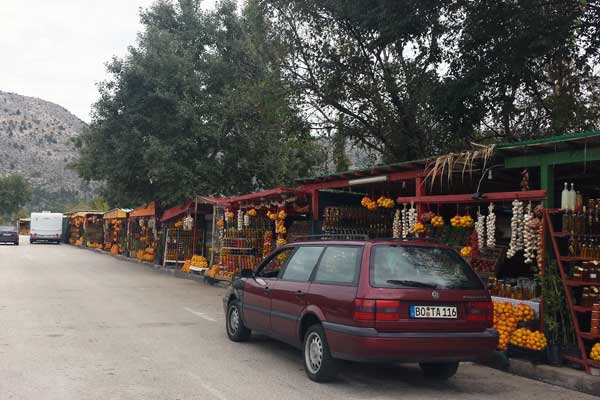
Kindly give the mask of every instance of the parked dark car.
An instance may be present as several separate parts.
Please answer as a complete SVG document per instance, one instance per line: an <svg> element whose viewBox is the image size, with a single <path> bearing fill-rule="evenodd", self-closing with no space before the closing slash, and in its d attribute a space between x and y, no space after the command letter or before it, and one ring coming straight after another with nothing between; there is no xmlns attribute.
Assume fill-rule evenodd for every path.
<svg viewBox="0 0 600 400"><path fill-rule="evenodd" d="M19 235L16 227L14 226L0 226L0 243L13 243L14 245L18 245L19 243Z"/></svg>
<svg viewBox="0 0 600 400"><path fill-rule="evenodd" d="M449 247L424 241L377 240L373 241L330 241L302 242L281 247L259 265L253 273L235 280L224 297L227 335L234 342L247 340L252 332L259 332L302 349L305 371L310 379L321 382L335 378L339 360L374 362L418 362L424 374L429 378L446 379L454 375L461 361L473 360L494 351L498 343L498 334L493 328L493 306L490 296L477 276L457 252Z"/></svg>

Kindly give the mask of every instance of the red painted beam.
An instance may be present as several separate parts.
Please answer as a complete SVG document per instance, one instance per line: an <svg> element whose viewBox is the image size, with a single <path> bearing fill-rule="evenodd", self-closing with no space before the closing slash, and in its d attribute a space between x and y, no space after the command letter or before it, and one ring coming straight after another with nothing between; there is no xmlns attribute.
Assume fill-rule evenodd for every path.
<svg viewBox="0 0 600 400"><path fill-rule="evenodd" d="M532 190L530 191L498 192L488 193L483 193L479 199L474 199L472 194L441 195L425 196L403 197L398 197L395 201L399 204L415 202L413 203L418 204L456 203L485 203L492 202L511 201L515 199L530 201L543 200L546 198L546 190Z"/></svg>
<svg viewBox="0 0 600 400"><path fill-rule="evenodd" d="M312 190L311 193L311 200L312 216L314 221L318 221L319 219L319 194L318 190Z"/></svg>

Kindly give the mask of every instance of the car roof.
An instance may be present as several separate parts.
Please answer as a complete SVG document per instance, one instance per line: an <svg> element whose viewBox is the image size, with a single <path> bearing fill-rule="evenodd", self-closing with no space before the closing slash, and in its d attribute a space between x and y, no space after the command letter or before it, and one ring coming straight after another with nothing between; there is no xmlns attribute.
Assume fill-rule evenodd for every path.
<svg viewBox="0 0 600 400"><path fill-rule="evenodd" d="M290 246L309 245L346 245L363 246L367 244L377 245L413 246L437 248L451 248L448 245L425 239L393 239L387 238L385 239L353 240L314 240L293 242L289 244Z"/></svg>

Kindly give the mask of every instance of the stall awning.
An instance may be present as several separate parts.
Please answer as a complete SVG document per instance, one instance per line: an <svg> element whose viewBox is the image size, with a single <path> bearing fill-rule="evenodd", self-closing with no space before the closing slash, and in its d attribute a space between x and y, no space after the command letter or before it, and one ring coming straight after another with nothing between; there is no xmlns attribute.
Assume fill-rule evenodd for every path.
<svg viewBox="0 0 600 400"><path fill-rule="evenodd" d="M170 220L190 211L195 206L196 201L199 206L212 205L221 205L225 206L228 202L227 199L213 197L207 196L195 196L192 198L187 200L181 205L176 205L176 206L166 210L163 213L160 220L163 222Z"/></svg>
<svg viewBox="0 0 600 400"><path fill-rule="evenodd" d="M422 159L372 167L364 169L351 170L334 174L314 177L300 178L295 181L301 185L301 189L305 191L328 189L342 188L364 183L390 182L408 180L423 176L426 165L429 160Z"/></svg>
<svg viewBox="0 0 600 400"><path fill-rule="evenodd" d="M114 209L109 211L105 213L104 214L104 219L120 219L127 218L128 213L132 210L130 209L124 209L116 208Z"/></svg>
<svg viewBox="0 0 600 400"><path fill-rule="evenodd" d="M297 189L282 187L274 189L238 196L227 199L228 202L232 205L238 205L257 206L271 202L284 202L293 200L299 197L304 197L305 193L304 191Z"/></svg>
<svg viewBox="0 0 600 400"><path fill-rule="evenodd" d="M162 223L163 222L170 220L185 213L189 211L190 207L195 203L192 199L188 199L182 206L178 205L164 211L160 219Z"/></svg>
<svg viewBox="0 0 600 400"><path fill-rule="evenodd" d="M75 211L77 212L73 212L70 217L72 218L81 217L94 216L102 216L104 212L100 211Z"/></svg>
<svg viewBox="0 0 600 400"><path fill-rule="evenodd" d="M146 207L140 207L135 209L129 213L129 218L146 217L148 217L155 216L156 212L156 206L154 201L145 206Z"/></svg>

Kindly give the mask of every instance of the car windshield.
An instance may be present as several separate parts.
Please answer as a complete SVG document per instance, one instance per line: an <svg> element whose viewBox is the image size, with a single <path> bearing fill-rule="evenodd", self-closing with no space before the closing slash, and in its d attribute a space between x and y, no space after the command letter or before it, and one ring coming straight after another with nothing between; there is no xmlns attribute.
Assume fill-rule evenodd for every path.
<svg viewBox="0 0 600 400"><path fill-rule="evenodd" d="M12 226L0 226L0 232L16 232L16 227Z"/></svg>
<svg viewBox="0 0 600 400"><path fill-rule="evenodd" d="M465 289L483 289L481 282L462 258L454 251L444 248L413 246L377 245L372 249L370 275L371 283L374 287L405 288Z"/></svg>

